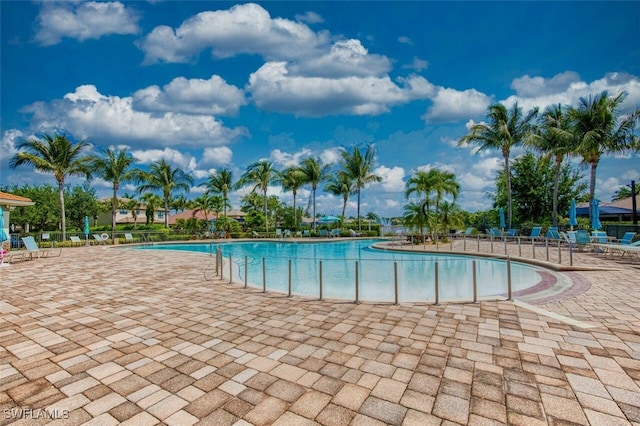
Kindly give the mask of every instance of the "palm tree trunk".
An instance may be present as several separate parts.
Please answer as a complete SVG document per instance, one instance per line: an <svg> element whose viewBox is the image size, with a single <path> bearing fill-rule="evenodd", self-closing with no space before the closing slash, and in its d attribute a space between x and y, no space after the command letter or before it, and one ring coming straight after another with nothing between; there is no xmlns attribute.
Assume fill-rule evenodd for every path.
<svg viewBox="0 0 640 426"><path fill-rule="evenodd" d="M169 204L169 197L165 197L164 214L164 227L168 229L168 222Z"/></svg>
<svg viewBox="0 0 640 426"><path fill-rule="evenodd" d="M264 200L265 225L265 232L268 233L268 215L267 210L268 205L267 204L267 191L266 188L263 192L265 202Z"/></svg>
<svg viewBox="0 0 640 426"><path fill-rule="evenodd" d="M593 220L592 213L592 204L595 197L596 175L596 170L598 163L598 161L593 161L592 163L591 161L590 182L590 195L589 218L589 224L591 224Z"/></svg>
<svg viewBox="0 0 640 426"><path fill-rule="evenodd" d="M509 162L509 158L508 154L504 155L505 167L505 174L507 189L507 226L509 229L512 228L512 199L511 184L511 180Z"/></svg>
<svg viewBox="0 0 640 426"><path fill-rule="evenodd" d="M58 195L60 207L61 221L62 241L66 241L66 216L64 200L64 181L59 179L58 184Z"/></svg>
<svg viewBox="0 0 640 426"><path fill-rule="evenodd" d="M227 192L224 192L223 195L224 201L223 199L224 204L223 209L224 207L224 215L226 218L227 214Z"/></svg>
<svg viewBox="0 0 640 426"><path fill-rule="evenodd" d="M316 220L316 191L315 187L312 187L313 199L313 229L315 232L317 227Z"/></svg>
<svg viewBox="0 0 640 426"><path fill-rule="evenodd" d="M114 242L114 238L116 226L116 214L117 194L117 190L118 188L116 184L114 184L113 189L112 210L112 223L111 238L112 242Z"/></svg>
<svg viewBox="0 0 640 426"><path fill-rule="evenodd" d="M358 230L361 231L360 212L360 201L361 201L360 197L360 193L361 191L359 186L357 189L357 214L358 226Z"/></svg>
<svg viewBox="0 0 640 426"><path fill-rule="evenodd" d="M560 169L562 161L562 157L558 156L556 158L556 165L554 186L553 199L553 205L552 220L553 226L558 227L558 197L559 189Z"/></svg>
<svg viewBox="0 0 640 426"><path fill-rule="evenodd" d="M343 197L343 202L342 215L343 221L345 217L346 207L346 206L348 199L347 197Z"/></svg>
<svg viewBox="0 0 640 426"><path fill-rule="evenodd" d="M294 228L297 229L297 221L296 202L296 197L297 191L293 190L293 206L294 224Z"/></svg>

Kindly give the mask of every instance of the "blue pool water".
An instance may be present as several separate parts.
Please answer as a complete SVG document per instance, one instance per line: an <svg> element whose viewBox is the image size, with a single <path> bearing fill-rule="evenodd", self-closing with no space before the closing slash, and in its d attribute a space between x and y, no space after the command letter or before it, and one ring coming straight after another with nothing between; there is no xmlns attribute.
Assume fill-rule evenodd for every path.
<svg viewBox="0 0 640 426"><path fill-rule="evenodd" d="M216 245L198 243L186 244L164 244L140 247L144 249L182 250L212 253L219 247L228 262L230 255L234 264L231 270L233 281L245 283L245 269L248 286L262 288L264 278L268 290L287 293L290 279L293 294L314 297L319 296L320 260L322 265L323 298L354 300L356 293L356 261L358 265L358 283L359 299L369 301L393 301L395 296L396 267L399 301L413 302L433 300L435 296L435 264L438 263L439 295L441 300L471 300L473 293L473 261L475 260L478 297L507 294L507 274L506 263L501 260L442 254L424 254L384 250L370 247L380 240L345 240L334 242L295 242L261 241L230 242ZM512 292L532 287L541 281L540 269L533 266L511 262ZM225 278L229 278L230 269L227 262L224 271ZM289 273L289 261L291 261L291 273Z"/></svg>

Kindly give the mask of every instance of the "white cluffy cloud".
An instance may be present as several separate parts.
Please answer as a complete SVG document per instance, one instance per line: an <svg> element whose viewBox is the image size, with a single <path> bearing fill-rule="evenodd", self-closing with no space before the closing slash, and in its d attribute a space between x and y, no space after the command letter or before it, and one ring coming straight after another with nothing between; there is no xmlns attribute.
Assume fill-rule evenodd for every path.
<svg viewBox="0 0 640 426"><path fill-rule="evenodd" d="M257 54L269 60L286 60L312 55L317 46L328 43L328 35L324 32L316 33L303 23L279 18L272 18L267 10L256 4L249 3L235 6L227 10L201 12L185 21L176 29L166 26L158 26L139 42L138 46L145 54L145 63L149 64L161 61L166 62L187 62L202 50L210 49L214 57L222 58L234 56L238 54Z"/></svg>
<svg viewBox="0 0 640 426"><path fill-rule="evenodd" d="M483 114L492 101L492 98L474 89L470 89L462 91L450 88L439 87L436 92L435 96L431 97L433 104L422 117L426 122L437 121L435 122L454 121L470 117L476 117Z"/></svg>
<svg viewBox="0 0 640 426"><path fill-rule="evenodd" d="M86 2L82 3L74 2L67 3L61 2L43 2L43 7L37 18L35 39L42 45L47 46L59 43L63 37L73 38L82 41L89 39L97 39L108 34L135 34L139 32L138 24L139 16L120 2Z"/></svg>
<svg viewBox="0 0 640 426"><path fill-rule="evenodd" d="M236 115L240 107L247 103L242 90L232 85L227 84L220 76L214 75L209 79L187 79L183 77L176 78L161 88L155 85L136 91L133 95L133 106L136 110L148 112L170 112L190 114L215 115Z"/></svg>
<svg viewBox="0 0 640 426"><path fill-rule="evenodd" d="M63 99L46 102L37 102L23 108L23 112L31 113L32 128L39 130L64 129L78 138L96 142L113 143L113 141L126 142L134 142L139 146L147 147L172 146L201 146L222 145L248 132L243 128L228 129L210 115L192 115L168 112L157 114L134 110L132 97L120 97L101 94L94 85L84 85L76 88L74 92L66 94Z"/></svg>
<svg viewBox="0 0 640 426"><path fill-rule="evenodd" d="M388 76L380 77L346 77L333 79L318 77L290 76L286 62L268 62L255 72L251 74L247 88L257 106L266 110L285 113L291 113L301 116L319 116L333 114L374 115L388 111L391 106L405 103L415 99L424 99L431 93L433 86L421 76L410 76L402 81L402 87L395 84Z"/></svg>

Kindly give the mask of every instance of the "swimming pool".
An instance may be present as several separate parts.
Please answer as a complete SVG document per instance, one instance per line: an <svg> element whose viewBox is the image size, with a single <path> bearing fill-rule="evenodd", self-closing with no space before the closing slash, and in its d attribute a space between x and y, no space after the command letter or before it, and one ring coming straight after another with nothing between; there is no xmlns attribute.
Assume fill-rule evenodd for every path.
<svg viewBox="0 0 640 426"><path fill-rule="evenodd" d="M225 266L224 275L228 279L230 273L234 281L261 288L265 285L267 290L288 293L290 280L292 294L313 297L319 297L321 279L323 297L327 298L381 302L394 301L396 280L398 284L398 300L404 302L432 301L435 297L435 271L437 262L439 296L441 300L471 300L473 293L473 264L474 260L478 298L507 294L507 274L506 261L495 259L445 254L410 253L372 248L372 244L381 240L345 240L333 242L240 241L212 245L199 243L185 244L164 244L140 247L144 249L183 250L210 253L219 248L227 261L231 256L233 267ZM512 291L516 292L539 284L543 270L534 266L511 262ZM358 284L358 294L356 298L356 275Z"/></svg>

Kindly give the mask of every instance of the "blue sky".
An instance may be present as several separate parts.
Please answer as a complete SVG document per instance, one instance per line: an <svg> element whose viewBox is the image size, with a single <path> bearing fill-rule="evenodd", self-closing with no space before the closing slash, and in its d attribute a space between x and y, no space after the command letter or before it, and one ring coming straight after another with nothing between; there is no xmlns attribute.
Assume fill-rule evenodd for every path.
<svg viewBox="0 0 640 426"><path fill-rule="evenodd" d="M266 159L283 169L310 155L322 158L327 163L337 161L339 148L373 143L377 150L377 172L384 180L367 188L362 195L362 211L388 216L402 215L404 184L414 171L436 167L455 172L462 188L458 203L471 212L492 207L486 193L493 191L496 172L502 167L500 152L477 152L471 147L456 147L456 141L467 132L468 124L482 121L490 103L518 104L526 109L558 103L575 105L580 97L608 90L611 94L626 90L625 112L640 106L640 2L288 2L240 3L198 1L74 2L1 1L1 124L0 184L53 183L53 177L38 174L30 168L8 169L8 161L21 139L62 128L75 138L90 141L94 150L126 146L142 166L164 158L195 176L196 183L189 197L199 196L204 188L198 187L212 171L224 167L232 169L236 179L254 161ZM598 169L597 195L607 202L618 187L640 177L638 154L604 158ZM339 214L342 200L319 192L316 203L319 213ZM94 180L99 196L109 196L110 183ZM289 203L292 196L275 187L269 191ZM306 202L310 188L303 189L297 198ZM234 208L245 190L231 195ZM346 215L356 215L355 196Z"/></svg>

